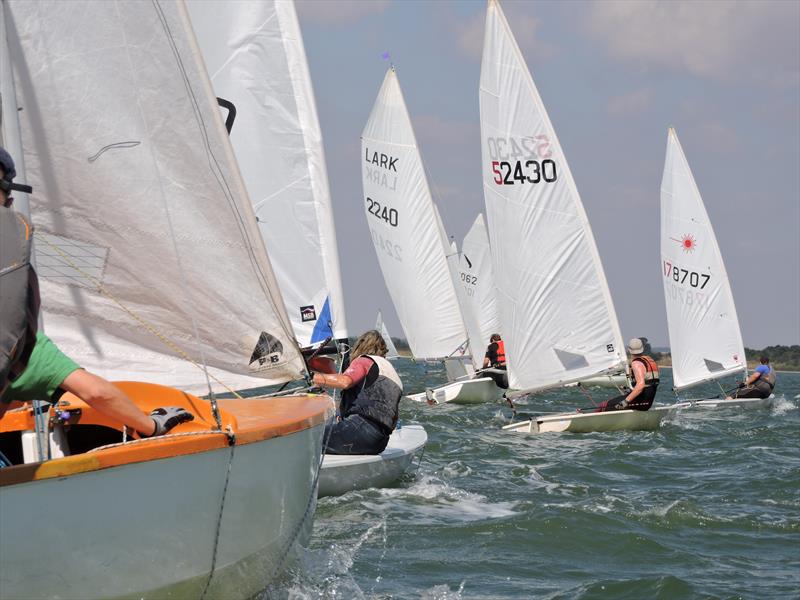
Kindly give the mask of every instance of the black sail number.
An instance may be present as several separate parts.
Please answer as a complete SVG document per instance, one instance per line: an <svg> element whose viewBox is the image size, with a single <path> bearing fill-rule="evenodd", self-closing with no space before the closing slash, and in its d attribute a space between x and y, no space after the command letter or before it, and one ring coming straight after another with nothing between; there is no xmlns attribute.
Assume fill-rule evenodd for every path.
<svg viewBox="0 0 800 600"><path fill-rule="evenodd" d="M367 204L367 209L368 213L385 222L391 226L396 227L398 226L399 218L398 212L396 209L383 206L378 202L368 197L366 198Z"/></svg>

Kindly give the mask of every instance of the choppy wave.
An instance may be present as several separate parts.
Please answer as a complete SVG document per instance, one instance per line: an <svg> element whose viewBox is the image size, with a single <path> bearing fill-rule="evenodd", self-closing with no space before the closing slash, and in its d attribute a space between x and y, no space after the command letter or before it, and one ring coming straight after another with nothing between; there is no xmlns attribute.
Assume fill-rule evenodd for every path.
<svg viewBox="0 0 800 600"><path fill-rule="evenodd" d="M312 543L283 587L268 598L317 599L363 598L378 599L546 598L550 599L783 598L798 597L800 566L797 542L800 531L800 410L800 374L781 374L779 396L769 410L674 411L658 431L586 434L514 435L501 429L510 420L511 410L500 402L481 406L432 406L403 401L401 419L424 424L430 439L420 471L389 488L358 491L319 501ZM590 402L574 389L526 398L523 412L572 410ZM442 370L423 371L414 365L402 372L407 390L417 391L445 376ZM592 391L591 403L603 399L604 391ZM719 392L712 386L698 394ZM659 402L673 402L666 392ZM671 387L667 371L663 388Z"/></svg>

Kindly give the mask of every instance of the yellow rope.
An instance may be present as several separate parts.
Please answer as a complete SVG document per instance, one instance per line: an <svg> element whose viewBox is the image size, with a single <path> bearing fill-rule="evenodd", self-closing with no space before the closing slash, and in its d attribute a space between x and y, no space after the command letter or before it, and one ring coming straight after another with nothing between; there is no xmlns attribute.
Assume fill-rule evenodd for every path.
<svg viewBox="0 0 800 600"><path fill-rule="evenodd" d="M98 292L110 299L132 318L163 343L180 357L189 362L205 373L213 380L239 399L243 399L243 397L212 374L208 372L206 368L195 361L183 350L154 327L127 307L111 293L103 287L100 282L73 262L70 257L59 248L37 232L36 231L35 236L38 240L42 241L58 253L67 264L89 280L96 286Z"/></svg>

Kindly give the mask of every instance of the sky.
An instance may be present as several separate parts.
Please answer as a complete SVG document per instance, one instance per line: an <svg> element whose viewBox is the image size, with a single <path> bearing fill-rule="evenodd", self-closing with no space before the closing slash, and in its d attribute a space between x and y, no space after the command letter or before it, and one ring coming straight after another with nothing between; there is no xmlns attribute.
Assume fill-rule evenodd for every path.
<svg viewBox="0 0 800 600"><path fill-rule="evenodd" d="M800 344L800 1L601 1L537 2L507 0L502 5L557 133L587 211L625 339L643 335L655 346L668 346L659 249L659 193L669 126L675 127L711 219L729 275L745 345L756 349L775 344ZM367 226L361 190L360 137L388 65L381 55L388 51L396 68L423 157L447 231L460 243L479 211L486 213L482 188L478 87L486 4L480 0L296 0L327 156L349 331L353 336L373 327L379 307L392 335L405 338L387 292Z"/></svg>

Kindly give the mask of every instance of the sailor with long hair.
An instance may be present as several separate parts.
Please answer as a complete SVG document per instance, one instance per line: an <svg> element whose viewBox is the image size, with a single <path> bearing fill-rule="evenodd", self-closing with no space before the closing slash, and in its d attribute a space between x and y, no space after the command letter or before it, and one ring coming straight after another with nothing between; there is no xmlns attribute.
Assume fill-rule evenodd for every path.
<svg viewBox="0 0 800 600"><path fill-rule="evenodd" d="M386 448L389 438L397 423L400 400L403 392L402 382L391 363L384 358L388 351L384 340L378 331L370 330L360 336L351 350L351 363L344 373L337 375L313 373L313 381L316 385L343 390L339 417L336 422L327 427L325 434L327 441L325 452L332 454L378 454Z"/></svg>

